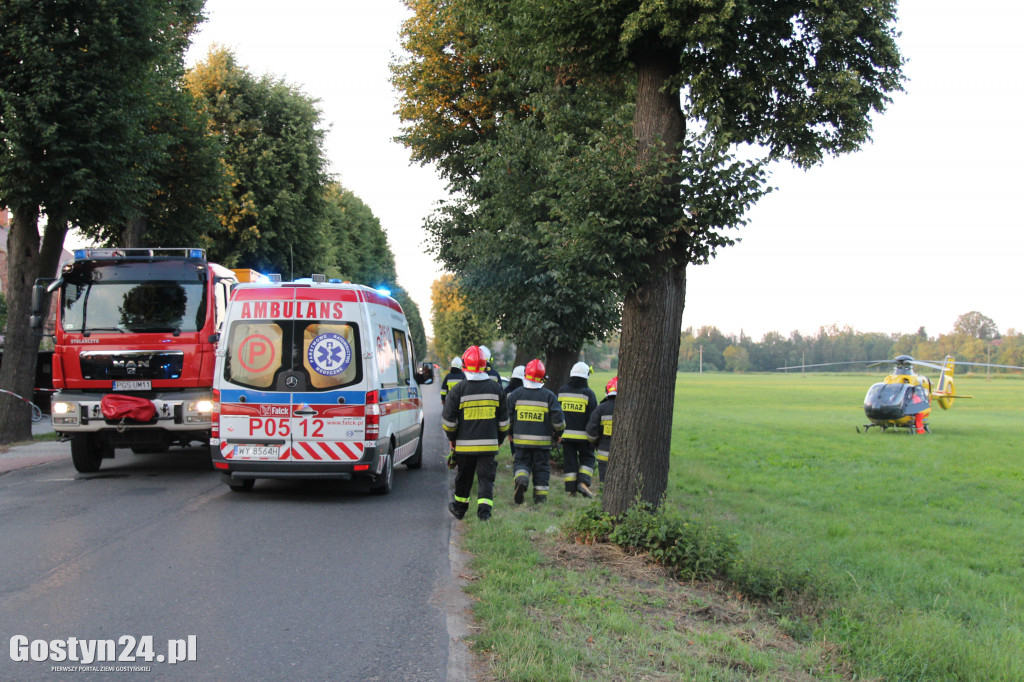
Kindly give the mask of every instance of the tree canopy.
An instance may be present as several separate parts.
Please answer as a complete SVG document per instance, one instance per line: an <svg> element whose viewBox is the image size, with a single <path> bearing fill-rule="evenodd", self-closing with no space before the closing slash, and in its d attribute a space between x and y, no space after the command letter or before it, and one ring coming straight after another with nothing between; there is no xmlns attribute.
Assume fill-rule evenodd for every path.
<svg viewBox="0 0 1024 682"><path fill-rule="evenodd" d="M165 159L166 145L152 144L151 127L159 102L152 92L173 82L180 72L189 34L201 19L202 0L111 0L100 3L81 0L4 0L0 38L0 204L11 207L13 215L8 241L8 318L5 330L5 359L0 372L0 387L20 395L31 395L39 339L31 335L28 323L31 286L37 277L54 277L69 223L84 226L122 223L146 205L154 190L153 170ZM30 414L23 404L0 394L0 423L6 424L2 437L5 442L30 436ZM44 212L47 219L41 246L37 221Z"/></svg>
<svg viewBox="0 0 1024 682"><path fill-rule="evenodd" d="M207 234L209 255L228 266L250 267L258 270L293 274L323 272L328 265L324 244L328 243L325 194L328 178L323 143L325 134L315 100L270 74L255 78L226 48L212 48L205 61L192 68L186 76L187 87L201 104L220 143L222 161L228 181L215 206L222 228Z"/></svg>
<svg viewBox="0 0 1024 682"><path fill-rule="evenodd" d="M447 263L467 256L444 256L449 243L478 244L485 260L497 249L523 253L525 275L548 269L557 276L562 253L587 254L586 272L601 281L613 281L623 300L619 396L605 509L620 513L638 498L657 505L666 484L675 374L688 264L703 262L731 241L722 230L743 225L745 211L768 190L761 164L738 159L739 145L756 145L754 155L810 167L827 155L852 151L868 139L872 114L883 111L892 91L901 88L902 60L895 43L895 0L838 3L809 0L767 4L753 0L425 0L407 3L417 15L407 26L406 46L416 55L396 75L396 84L421 105L402 110L413 123L404 137L417 158L435 160L465 204L441 217L439 252L448 267L465 275L472 267ZM590 103L598 123L573 115L578 102ZM421 96L426 84L436 84L441 94L428 101ZM535 252L512 245L536 245L544 258L530 262ZM435 24L427 11L453 20L453 24Z"/></svg>

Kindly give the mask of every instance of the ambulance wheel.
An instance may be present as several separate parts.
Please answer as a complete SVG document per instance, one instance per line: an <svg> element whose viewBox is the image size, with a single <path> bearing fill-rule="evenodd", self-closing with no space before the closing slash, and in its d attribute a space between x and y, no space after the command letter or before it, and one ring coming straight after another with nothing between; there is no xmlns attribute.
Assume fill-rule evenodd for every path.
<svg viewBox="0 0 1024 682"><path fill-rule="evenodd" d="M248 492L252 490L255 483L255 479L239 479L239 480L228 483L230 490L234 492Z"/></svg>
<svg viewBox="0 0 1024 682"><path fill-rule="evenodd" d="M91 434L73 434L71 440L71 451L73 464L76 470L81 473L93 473L99 470L103 459L102 448L98 437Z"/></svg>
<svg viewBox="0 0 1024 682"><path fill-rule="evenodd" d="M422 424L421 425L418 444L413 456L406 460L405 463L408 469L421 469L423 462L423 434L424 428Z"/></svg>
<svg viewBox="0 0 1024 682"><path fill-rule="evenodd" d="M393 463L394 455L393 446L391 446L385 458L384 469L376 485L370 487L370 493L376 495L386 495L390 493L392 489L393 479Z"/></svg>

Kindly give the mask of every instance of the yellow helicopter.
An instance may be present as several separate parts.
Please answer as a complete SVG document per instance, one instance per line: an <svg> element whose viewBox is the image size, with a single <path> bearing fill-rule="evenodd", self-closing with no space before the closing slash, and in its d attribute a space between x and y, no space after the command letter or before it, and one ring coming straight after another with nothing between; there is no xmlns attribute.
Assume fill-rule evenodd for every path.
<svg viewBox="0 0 1024 682"><path fill-rule="evenodd" d="M910 433L931 433L927 421L934 402L944 410L948 410L956 399L974 397L956 393L954 385L954 369L956 365L966 365L1020 369L1024 367L955 361L952 356L946 356L942 365L914 360L910 355L901 355L890 361L869 362L868 367L894 362L894 370L880 382L873 384L868 390L864 400L865 414L870 423L864 425L864 433L877 425L883 432L889 428L904 428ZM940 371L938 385L933 388L931 379L914 371L915 365ZM778 368L784 370L847 364L866 364L863 362L849 362L797 366Z"/></svg>

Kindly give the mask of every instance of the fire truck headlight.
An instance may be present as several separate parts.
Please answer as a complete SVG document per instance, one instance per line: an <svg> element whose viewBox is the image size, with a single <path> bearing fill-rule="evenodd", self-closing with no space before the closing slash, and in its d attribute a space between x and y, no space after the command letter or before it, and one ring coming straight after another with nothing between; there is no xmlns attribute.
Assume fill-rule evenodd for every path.
<svg viewBox="0 0 1024 682"><path fill-rule="evenodd" d="M51 405L51 420L54 425L79 425L79 413L78 404L74 402L60 401L54 401Z"/></svg>
<svg viewBox="0 0 1024 682"><path fill-rule="evenodd" d="M213 404L212 400L206 399L188 402L188 412L195 412L207 414L211 413L213 409Z"/></svg>

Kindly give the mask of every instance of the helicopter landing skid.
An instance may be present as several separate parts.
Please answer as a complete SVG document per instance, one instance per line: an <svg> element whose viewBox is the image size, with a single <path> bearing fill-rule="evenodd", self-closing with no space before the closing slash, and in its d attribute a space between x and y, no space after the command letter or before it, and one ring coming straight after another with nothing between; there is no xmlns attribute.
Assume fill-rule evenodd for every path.
<svg viewBox="0 0 1024 682"><path fill-rule="evenodd" d="M864 430L863 433L867 433L872 428L879 428L883 433L890 428L897 430L905 429L908 435L912 435L916 433L916 429L913 424L903 425L901 426L885 424L876 424L872 423L863 425ZM924 433L931 434L930 427L926 421L923 425ZM861 427L855 427L858 433L861 433Z"/></svg>

